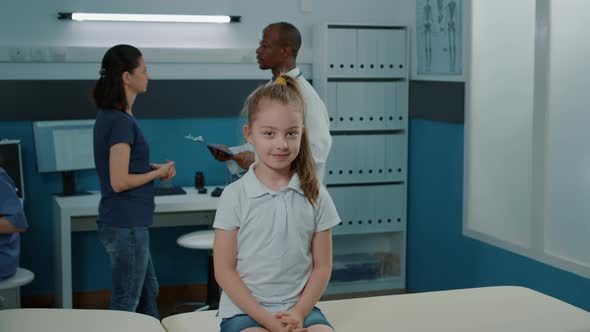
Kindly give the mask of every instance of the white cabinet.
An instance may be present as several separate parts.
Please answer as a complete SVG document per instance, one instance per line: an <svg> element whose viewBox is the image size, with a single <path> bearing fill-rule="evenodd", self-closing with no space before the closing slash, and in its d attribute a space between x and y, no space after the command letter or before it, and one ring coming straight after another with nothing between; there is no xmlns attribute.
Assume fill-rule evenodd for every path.
<svg viewBox="0 0 590 332"><path fill-rule="evenodd" d="M326 184L343 221L334 228L334 262L333 271L327 294L336 294L396 290L405 288L407 177L408 106L408 28L403 26L325 24L314 27L314 41L313 84L326 104L329 114L333 143L326 167Z"/></svg>

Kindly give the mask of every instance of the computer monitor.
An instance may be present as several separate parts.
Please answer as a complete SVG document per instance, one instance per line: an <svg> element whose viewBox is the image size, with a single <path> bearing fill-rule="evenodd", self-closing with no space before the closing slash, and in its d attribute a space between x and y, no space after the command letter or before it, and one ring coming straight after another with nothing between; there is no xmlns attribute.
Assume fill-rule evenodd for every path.
<svg viewBox="0 0 590 332"><path fill-rule="evenodd" d="M17 196L23 200L25 199L24 182L23 178L22 163L20 140L0 140L0 165L12 179L14 181L17 193Z"/></svg>
<svg viewBox="0 0 590 332"><path fill-rule="evenodd" d="M66 121L45 121L33 122L33 127L37 165L37 171L40 173L57 172L62 172L63 182L63 191L61 195L66 196L80 195L88 193L78 192L75 191L75 171L94 169L93 134L94 120L68 120Z"/></svg>

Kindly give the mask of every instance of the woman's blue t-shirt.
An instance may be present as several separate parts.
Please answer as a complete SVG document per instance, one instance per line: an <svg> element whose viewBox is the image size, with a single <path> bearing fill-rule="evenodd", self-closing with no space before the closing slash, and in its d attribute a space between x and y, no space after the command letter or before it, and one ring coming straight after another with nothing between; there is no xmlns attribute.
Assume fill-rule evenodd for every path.
<svg viewBox="0 0 590 332"><path fill-rule="evenodd" d="M154 197L153 181L132 189L117 193L113 189L110 183L109 155L111 146L120 143L127 143L131 146L129 168L129 174L142 174L151 172L149 150L149 146L137 122L133 116L119 110L99 110L94 127L94 156L96 169L99 177L101 194L101 198L99 206L99 216L97 222L117 227L126 227L149 226L153 223Z"/></svg>
<svg viewBox="0 0 590 332"><path fill-rule="evenodd" d="M0 166L0 216L8 220L13 227L18 228L27 228L28 226L22 205L17 195L14 183L4 170ZM20 233L10 233L6 234L0 234L0 281L13 276L16 272L19 263L20 245Z"/></svg>

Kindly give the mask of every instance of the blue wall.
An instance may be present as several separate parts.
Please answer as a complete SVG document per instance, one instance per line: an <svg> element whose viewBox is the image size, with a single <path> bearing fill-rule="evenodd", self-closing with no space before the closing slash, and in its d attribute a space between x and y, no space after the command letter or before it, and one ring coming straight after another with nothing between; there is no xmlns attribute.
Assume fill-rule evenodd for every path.
<svg viewBox="0 0 590 332"><path fill-rule="evenodd" d="M25 209L30 228L23 236L21 247L21 265L33 271L36 275L35 280L23 288L23 295L54 293L54 275L52 201L51 193L61 192L61 175L49 173L40 174L36 172L32 123L27 121L19 122L2 121L0 125L0 138L20 139L23 156L23 168L26 194ZM201 118L197 119L159 119L139 120L140 124L150 144L152 161L159 162L169 159L176 161L177 175L174 180L175 185L191 186L194 182L194 173L198 170L204 171L207 185L223 184L225 180L225 166L212 158L205 147L183 138L185 134L202 135L209 141L232 145L241 143L241 128L242 120L238 118ZM207 278L206 273L207 260L206 253L178 247L175 238L185 233L199 229L199 226L152 229L152 251L156 270L162 285L193 283L205 283ZM74 233L72 240L73 283L74 291L105 289L110 288L110 275L107 257L100 245L94 232ZM78 190L98 190L98 183L95 171L78 172L77 180Z"/></svg>
<svg viewBox="0 0 590 332"><path fill-rule="evenodd" d="M407 290L417 292L498 285L520 285L539 291L590 311L590 280L464 236L462 234L463 156L464 124L454 124L424 120L410 120L409 158L409 183L407 271Z"/></svg>

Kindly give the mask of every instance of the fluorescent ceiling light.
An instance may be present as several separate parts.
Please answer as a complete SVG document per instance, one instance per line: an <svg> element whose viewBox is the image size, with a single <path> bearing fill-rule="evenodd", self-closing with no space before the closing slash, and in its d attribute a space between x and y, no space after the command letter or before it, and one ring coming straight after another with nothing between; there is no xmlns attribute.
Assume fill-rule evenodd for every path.
<svg viewBox="0 0 590 332"><path fill-rule="evenodd" d="M171 15L149 14L124 14L102 13L68 13L60 12L57 17L61 20L90 21L115 21L138 22L170 22L193 23L229 23L240 22L240 16L214 15Z"/></svg>

